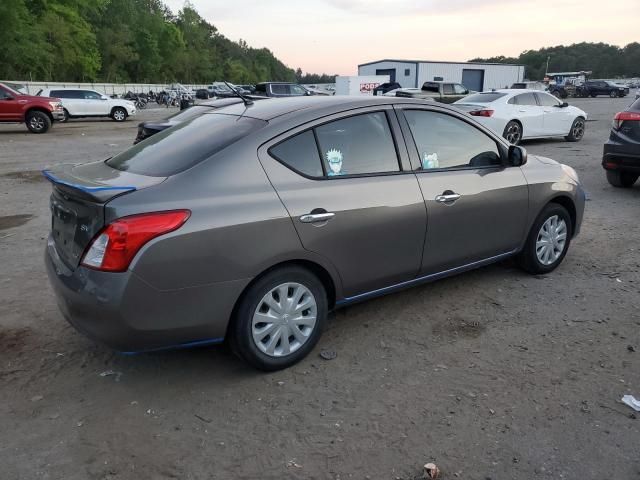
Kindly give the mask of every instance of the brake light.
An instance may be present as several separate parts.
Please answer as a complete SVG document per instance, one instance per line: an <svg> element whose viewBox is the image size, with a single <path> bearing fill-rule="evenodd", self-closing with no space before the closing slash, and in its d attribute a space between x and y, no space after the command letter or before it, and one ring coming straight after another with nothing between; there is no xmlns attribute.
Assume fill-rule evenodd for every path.
<svg viewBox="0 0 640 480"><path fill-rule="evenodd" d="M119 218L101 230L91 242L82 259L81 264L90 268L103 271L118 272L126 271L134 257L141 248L152 239L176 230L184 224L191 214L190 210L176 210L135 215Z"/></svg>
<svg viewBox="0 0 640 480"><path fill-rule="evenodd" d="M485 117L489 117L493 116L494 110L488 109L481 109L479 110L470 111L469 114L473 116Z"/></svg>
<svg viewBox="0 0 640 480"><path fill-rule="evenodd" d="M621 128L623 122L628 121L640 121L640 113L634 112L630 112L624 111L626 112L618 112L615 116L613 122L613 128L617 130Z"/></svg>

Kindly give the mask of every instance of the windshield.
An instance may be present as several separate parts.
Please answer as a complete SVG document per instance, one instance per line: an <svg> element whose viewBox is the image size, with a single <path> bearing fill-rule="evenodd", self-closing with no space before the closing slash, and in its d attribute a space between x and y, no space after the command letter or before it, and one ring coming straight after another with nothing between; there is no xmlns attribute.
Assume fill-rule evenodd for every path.
<svg viewBox="0 0 640 480"><path fill-rule="evenodd" d="M1 83L2 87L10 93L17 96L19 95L23 95L21 93L12 88L8 85L4 83Z"/></svg>
<svg viewBox="0 0 640 480"><path fill-rule="evenodd" d="M486 103L490 103L502 97L506 96L506 93L496 92L487 92L483 93L479 93L470 95L456 102L460 104L465 103L478 103L482 104Z"/></svg>
<svg viewBox="0 0 640 480"><path fill-rule="evenodd" d="M194 166L266 124L266 122L254 118L212 113L207 113L199 116L156 134L148 138L122 153L113 157L105 162L111 167L119 170L148 176L161 177L171 176Z"/></svg>

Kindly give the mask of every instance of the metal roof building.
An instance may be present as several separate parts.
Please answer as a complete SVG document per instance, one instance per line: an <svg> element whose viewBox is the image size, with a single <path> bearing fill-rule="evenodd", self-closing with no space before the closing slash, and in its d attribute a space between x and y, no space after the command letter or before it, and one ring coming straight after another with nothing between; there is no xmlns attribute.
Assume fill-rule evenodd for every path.
<svg viewBox="0 0 640 480"><path fill-rule="evenodd" d="M391 80L397 82L404 88L417 88L427 81L440 81L461 83L470 90L481 91L500 88L510 87L513 83L522 82L525 75L525 65L486 63L454 62L444 62L412 60L384 59L377 61L365 63L358 66L358 75L389 75Z"/></svg>

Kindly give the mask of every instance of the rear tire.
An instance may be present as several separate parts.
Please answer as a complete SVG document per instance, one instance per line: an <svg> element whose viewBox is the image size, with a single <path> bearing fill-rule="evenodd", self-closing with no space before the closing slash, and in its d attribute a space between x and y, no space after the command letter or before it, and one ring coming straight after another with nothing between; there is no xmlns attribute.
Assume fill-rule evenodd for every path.
<svg viewBox="0 0 640 480"><path fill-rule="evenodd" d="M26 117L26 125L30 132L38 134L45 133L48 131L51 126L52 122L48 115L41 111L36 110L28 113Z"/></svg>
<svg viewBox="0 0 640 480"><path fill-rule="evenodd" d="M230 345L235 354L257 369L268 371L280 370L295 364L309 354L321 336L328 313L328 304L326 291L322 283L314 274L299 266L290 266L273 270L257 280L242 296L228 330Z"/></svg>
<svg viewBox="0 0 640 480"><path fill-rule="evenodd" d="M122 122L126 120L127 118L127 113L125 109L121 107L115 107L112 111L111 116L114 121L118 122Z"/></svg>
<svg viewBox="0 0 640 480"><path fill-rule="evenodd" d="M581 140L584 136L586 123L585 124L585 119L581 117L577 117L572 124L571 129L568 136L565 137L565 140L569 142L577 142Z"/></svg>
<svg viewBox="0 0 640 480"><path fill-rule="evenodd" d="M521 141L523 132L521 124L518 122L513 120L508 122L504 129L503 136L508 142L514 145L518 145Z"/></svg>
<svg viewBox="0 0 640 480"><path fill-rule="evenodd" d="M568 250L573 232L573 227L570 216L564 207L555 203L550 203L544 207L534 223L529 233L524 247L517 258L519 265L526 271L532 274L543 274L551 272L561 264ZM550 253L546 256L546 252Z"/></svg>
<svg viewBox="0 0 640 480"><path fill-rule="evenodd" d="M613 186L619 188L631 188L635 183L638 179L640 175L626 172L622 172L607 170L606 174L608 182Z"/></svg>

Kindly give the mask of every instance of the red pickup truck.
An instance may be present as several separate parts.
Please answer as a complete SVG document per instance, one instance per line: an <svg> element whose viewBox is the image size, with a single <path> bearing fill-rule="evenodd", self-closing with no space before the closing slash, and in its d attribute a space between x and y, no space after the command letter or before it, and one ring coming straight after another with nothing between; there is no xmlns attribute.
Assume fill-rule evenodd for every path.
<svg viewBox="0 0 640 480"><path fill-rule="evenodd" d="M3 83L0 83L0 123L25 123L28 129L33 133L44 133L48 131L54 121L58 121L64 119L64 111L60 99L47 97L32 96L23 94Z"/></svg>

